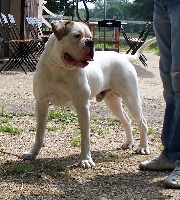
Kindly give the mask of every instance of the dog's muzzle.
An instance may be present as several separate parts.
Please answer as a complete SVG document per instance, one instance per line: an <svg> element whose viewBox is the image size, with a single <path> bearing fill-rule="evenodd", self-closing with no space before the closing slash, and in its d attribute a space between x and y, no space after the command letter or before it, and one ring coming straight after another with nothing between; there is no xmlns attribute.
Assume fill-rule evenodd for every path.
<svg viewBox="0 0 180 200"><path fill-rule="evenodd" d="M90 56L92 60L94 56L94 41L90 39L86 39L85 41L85 45L89 47L90 49Z"/></svg>
<svg viewBox="0 0 180 200"><path fill-rule="evenodd" d="M89 63L89 61L93 61L94 53L94 42L90 39L85 39L83 43L84 47L83 46L84 55L80 58L76 58L71 55L67 52L65 52L63 56L64 62L68 64L69 65L78 67L82 68L86 67ZM87 48L84 48L85 47Z"/></svg>

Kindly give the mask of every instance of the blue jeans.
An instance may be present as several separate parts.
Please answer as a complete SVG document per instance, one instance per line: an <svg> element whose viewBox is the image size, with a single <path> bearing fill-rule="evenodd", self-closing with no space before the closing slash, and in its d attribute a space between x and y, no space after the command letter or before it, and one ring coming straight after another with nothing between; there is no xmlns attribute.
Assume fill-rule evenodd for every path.
<svg viewBox="0 0 180 200"><path fill-rule="evenodd" d="M169 157L172 161L180 160L180 0L154 0L154 29L157 39L157 44L159 49L160 55L160 60L159 65L160 73L163 84L163 89L164 89L163 93L166 104L162 134L161 138L164 149L162 153Z"/></svg>

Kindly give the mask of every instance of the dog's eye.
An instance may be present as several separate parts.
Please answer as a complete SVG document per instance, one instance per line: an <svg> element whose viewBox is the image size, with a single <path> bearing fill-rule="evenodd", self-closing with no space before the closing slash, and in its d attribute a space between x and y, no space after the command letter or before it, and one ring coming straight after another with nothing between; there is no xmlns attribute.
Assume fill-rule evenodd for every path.
<svg viewBox="0 0 180 200"><path fill-rule="evenodd" d="M78 33L73 36L78 39L79 37L80 39L80 33L79 35Z"/></svg>

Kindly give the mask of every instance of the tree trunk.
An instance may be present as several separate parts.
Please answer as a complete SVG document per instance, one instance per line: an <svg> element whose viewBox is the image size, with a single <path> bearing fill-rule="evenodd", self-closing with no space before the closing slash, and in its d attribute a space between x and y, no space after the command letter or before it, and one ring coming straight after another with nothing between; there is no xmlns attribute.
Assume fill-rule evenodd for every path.
<svg viewBox="0 0 180 200"><path fill-rule="evenodd" d="M39 1L37 0L21 0L21 27L20 25L21 29L21 33L24 37L25 38L30 38L31 36L29 30L28 32L27 20L26 22L26 17L36 17L37 19L38 15L38 7Z"/></svg>

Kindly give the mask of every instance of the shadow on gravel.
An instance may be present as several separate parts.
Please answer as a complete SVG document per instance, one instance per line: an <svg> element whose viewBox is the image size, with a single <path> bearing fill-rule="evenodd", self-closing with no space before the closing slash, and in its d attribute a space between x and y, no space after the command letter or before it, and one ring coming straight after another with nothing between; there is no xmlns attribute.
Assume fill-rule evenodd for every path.
<svg viewBox="0 0 180 200"><path fill-rule="evenodd" d="M162 194L161 191L164 187L162 181L155 181L166 176L169 172L138 171L140 170L132 171L128 170L128 164L127 165L127 172L121 171L121 164L116 170L112 167L114 162L123 162L135 154L129 154L119 158L120 160L113 158L105 158L106 151L94 151L92 155L96 163L96 167L91 169L82 169L75 164L79 158L79 154L57 158L41 158L31 161L21 161L23 160L10 161L0 165L1 172L0 179L2 183L1 187L3 192L2 194L7 193L6 189L12 190L12 187L14 187L12 194L14 194L10 199L67 199L96 200L122 200L145 199L149 200L156 199L171 199L171 196ZM21 169L20 166L26 167L26 169L18 172ZM109 174L106 174L109 170L113 171ZM109 163L106 166L105 163ZM130 162L129 165L133 165ZM134 163L135 166L138 163Z"/></svg>
<svg viewBox="0 0 180 200"><path fill-rule="evenodd" d="M145 67L141 65L135 64L133 64L136 70L137 74L139 78L153 78L154 76L154 74L148 70L148 67Z"/></svg>

